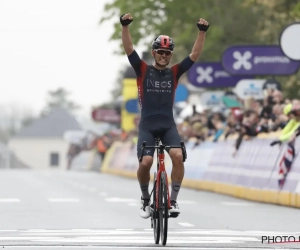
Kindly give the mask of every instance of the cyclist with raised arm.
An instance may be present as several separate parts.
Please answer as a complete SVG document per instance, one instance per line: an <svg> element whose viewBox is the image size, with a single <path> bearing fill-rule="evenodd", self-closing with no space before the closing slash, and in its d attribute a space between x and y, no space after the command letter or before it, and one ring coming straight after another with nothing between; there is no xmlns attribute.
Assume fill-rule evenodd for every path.
<svg viewBox="0 0 300 250"><path fill-rule="evenodd" d="M129 25L133 20L132 15L129 13L120 16L120 21L122 25L122 42L130 63L135 71L137 78L137 82L139 101L141 108L141 119L139 125L139 130L137 147L139 159L140 148L144 140L149 145L155 145L155 138L159 137L164 145L176 145L180 146L181 139L178 133L176 125L173 116L173 105L175 93L178 83L178 81L182 74L186 72L200 56L205 42L205 33L208 29L209 25L207 21L201 18L197 24L199 31L194 45L190 54L182 62L171 67L167 67L172 57L175 45L173 39L166 35L160 35L153 40L152 45L152 54L154 61L153 65L148 65L142 60L134 49L129 29ZM150 217L150 196L149 191L150 171L153 161L154 149L144 150L143 159L139 164L137 175L142 194L141 201L140 216L145 219ZM172 161L172 170L171 174L172 186L170 201L171 199L171 204L170 215L176 217L180 212L177 202L177 198L184 175L183 155L180 148L173 148L168 152Z"/></svg>

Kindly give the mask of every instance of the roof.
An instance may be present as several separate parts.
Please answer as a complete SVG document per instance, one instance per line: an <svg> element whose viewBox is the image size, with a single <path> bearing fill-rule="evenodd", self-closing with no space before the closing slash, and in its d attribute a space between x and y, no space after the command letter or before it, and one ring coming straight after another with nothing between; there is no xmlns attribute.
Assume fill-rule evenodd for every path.
<svg viewBox="0 0 300 250"><path fill-rule="evenodd" d="M81 127L78 121L68 112L64 109L60 108L57 108L51 111L48 116L42 117L26 127L20 130L14 137L63 137L64 132L68 130L81 130Z"/></svg>

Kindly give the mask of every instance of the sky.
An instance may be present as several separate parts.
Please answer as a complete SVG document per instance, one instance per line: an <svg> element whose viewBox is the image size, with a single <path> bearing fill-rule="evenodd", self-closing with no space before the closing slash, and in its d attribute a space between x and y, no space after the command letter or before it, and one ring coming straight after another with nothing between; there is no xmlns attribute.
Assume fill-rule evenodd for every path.
<svg viewBox="0 0 300 250"><path fill-rule="evenodd" d="M90 116L91 106L96 106L109 100L111 90L117 78L119 70L129 65L126 55L119 56L112 54L117 46L116 42L108 41L113 31L113 20L99 25L99 21L103 14L104 5L112 0L0 0L0 105L1 109L11 106L28 110L37 115L44 106L48 90L53 90L59 87L64 87L72 93L71 98L82 106L81 114Z"/></svg>

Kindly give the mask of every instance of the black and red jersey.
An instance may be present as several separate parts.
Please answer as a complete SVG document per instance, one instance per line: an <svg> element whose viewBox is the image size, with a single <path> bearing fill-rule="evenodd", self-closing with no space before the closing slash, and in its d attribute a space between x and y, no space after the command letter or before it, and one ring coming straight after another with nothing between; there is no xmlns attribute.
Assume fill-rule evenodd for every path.
<svg viewBox="0 0 300 250"><path fill-rule="evenodd" d="M137 82L139 102L141 107L141 119L149 116L161 114L162 115L166 115L173 118L173 106L175 94L179 79L194 63L189 56L185 58L182 62L164 70L160 70L151 65L147 65L144 61L140 59L139 55L135 51L130 55L128 57L129 61L135 71L137 78Z"/></svg>

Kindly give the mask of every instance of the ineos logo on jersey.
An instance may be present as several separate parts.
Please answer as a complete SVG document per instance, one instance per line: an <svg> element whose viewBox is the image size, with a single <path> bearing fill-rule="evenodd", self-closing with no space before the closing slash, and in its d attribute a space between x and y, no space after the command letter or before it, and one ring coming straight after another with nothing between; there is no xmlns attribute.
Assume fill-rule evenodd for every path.
<svg viewBox="0 0 300 250"><path fill-rule="evenodd" d="M147 79L147 87L160 88L158 89L163 88L171 88L172 84L171 86L171 81L162 81L162 82L149 79Z"/></svg>
<svg viewBox="0 0 300 250"><path fill-rule="evenodd" d="M249 60L252 56L252 53L249 51L247 51L243 54L240 53L242 52L236 51L234 53L233 51L233 56L236 60L236 62L234 62L233 67L236 70L238 70L242 68L242 67L247 70L250 70L252 68L252 64L249 61Z"/></svg>
<svg viewBox="0 0 300 250"><path fill-rule="evenodd" d="M206 82L208 83L212 83L213 81L212 72L213 74L213 68L209 66L210 67L205 68L205 69L201 67L198 67L196 70L199 75L197 78L197 82L200 83Z"/></svg>

